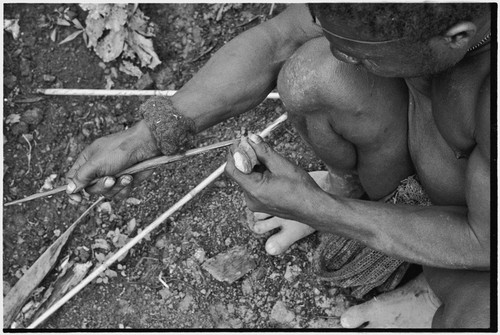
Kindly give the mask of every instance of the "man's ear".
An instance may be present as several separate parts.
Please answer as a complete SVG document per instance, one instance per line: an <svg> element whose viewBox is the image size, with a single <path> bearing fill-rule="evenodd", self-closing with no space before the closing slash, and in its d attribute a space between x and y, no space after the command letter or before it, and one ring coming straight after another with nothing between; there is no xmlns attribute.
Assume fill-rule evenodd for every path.
<svg viewBox="0 0 500 335"><path fill-rule="evenodd" d="M477 31L477 27L474 23L465 21L467 22L461 22L456 24L447 30L444 35L447 46L453 49L459 49L468 47L471 41L475 36Z"/></svg>

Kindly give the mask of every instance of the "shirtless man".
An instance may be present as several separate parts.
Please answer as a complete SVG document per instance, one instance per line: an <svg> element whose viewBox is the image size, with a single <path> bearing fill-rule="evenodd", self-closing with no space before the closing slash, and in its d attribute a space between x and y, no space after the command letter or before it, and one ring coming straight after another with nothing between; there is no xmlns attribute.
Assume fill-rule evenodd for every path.
<svg viewBox="0 0 500 335"><path fill-rule="evenodd" d="M329 171L311 176L279 155L257 137L250 141L266 171L246 175L235 169L232 156L228 155L227 173L244 189L248 206L253 211L266 213L273 216L256 224L255 231L263 233L280 226L281 231L268 239L265 249L271 254L280 254L296 241L316 230L330 232L358 240L372 248L394 257L423 265L424 275L411 289L406 288L350 310L342 318L343 326L356 327L368 320L374 325L392 310L403 310L404 302L421 306L433 315L432 326L437 328L490 327L490 62L489 41L491 20L490 5L460 4L316 4L309 7L297 4L291 6L277 17L242 34L223 47L171 100L176 112L193 122L196 133L227 118L244 112L260 103L276 84L293 124L327 166ZM86 189L90 194L123 195L130 190L132 176L124 176L117 180L110 176L137 162L160 154L157 137L144 120L126 131L99 139L83 151L68 174L70 196L78 201L79 193L93 178L105 176L99 183ZM372 200L379 200L392 192L402 180L415 172L434 205L430 207L399 206L358 199L364 192ZM425 291L426 284L432 288L420 296L415 290Z"/></svg>

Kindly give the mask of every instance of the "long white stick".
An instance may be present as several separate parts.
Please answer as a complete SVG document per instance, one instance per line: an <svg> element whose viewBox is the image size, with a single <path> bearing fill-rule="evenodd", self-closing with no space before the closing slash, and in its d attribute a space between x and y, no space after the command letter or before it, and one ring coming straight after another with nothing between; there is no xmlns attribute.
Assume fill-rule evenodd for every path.
<svg viewBox="0 0 500 335"><path fill-rule="evenodd" d="M76 286L57 302L52 306L28 327L28 329L33 329L56 311L100 274L127 252L148 234L162 223L169 217L182 207L199 193L223 173L226 165L226 163L224 163L216 170L169 209L160 216L147 227L120 249L112 256L96 269L92 273ZM276 127L287 119L287 114L285 113L264 129L259 135L262 137L268 136Z"/></svg>
<svg viewBox="0 0 500 335"><path fill-rule="evenodd" d="M37 93L48 95L55 95L78 96L82 95L87 96L170 96L174 95L178 91L174 90L130 90L122 89L124 90L100 89L37 89ZM271 92L265 99L280 99L279 93Z"/></svg>

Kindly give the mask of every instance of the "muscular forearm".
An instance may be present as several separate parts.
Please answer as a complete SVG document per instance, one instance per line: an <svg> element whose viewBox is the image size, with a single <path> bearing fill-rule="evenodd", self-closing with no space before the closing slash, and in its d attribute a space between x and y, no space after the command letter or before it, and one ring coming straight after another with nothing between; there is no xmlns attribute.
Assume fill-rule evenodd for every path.
<svg viewBox="0 0 500 335"><path fill-rule="evenodd" d="M304 15L300 9L290 8L283 14L240 35L221 48L210 60L172 99L174 105L181 113L195 121L196 130L200 131L213 125L227 118L244 112L262 102L269 92L275 87L278 74L285 60L303 43L318 34L314 31L306 33L300 25L299 17Z"/></svg>
<svg viewBox="0 0 500 335"><path fill-rule="evenodd" d="M490 248L489 241L480 240L467 220L467 211L466 207L437 206L425 207L393 205L383 203L340 198L323 193L315 201L311 203L309 217L304 221L319 230L335 233L362 241L367 245L386 254L412 262L424 265L446 268L464 268L484 270L489 268L490 256Z"/></svg>

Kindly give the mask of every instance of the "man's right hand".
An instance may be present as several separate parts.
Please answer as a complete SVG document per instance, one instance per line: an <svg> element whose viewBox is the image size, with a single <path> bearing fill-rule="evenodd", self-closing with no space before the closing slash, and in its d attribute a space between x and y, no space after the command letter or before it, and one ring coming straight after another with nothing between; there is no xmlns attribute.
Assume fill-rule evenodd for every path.
<svg viewBox="0 0 500 335"><path fill-rule="evenodd" d="M127 168L137 163L161 154L156 145L155 140L144 121L140 121L132 127L124 131L106 136L96 140L82 151L71 168L66 175L68 184L67 192L72 200L80 202L81 198L80 191L84 190L91 194L101 194L109 198L116 196L120 198L127 196L132 188L150 175L151 171L140 173L133 176L129 175L123 175L116 180L115 175ZM92 180L100 178L96 183L89 186Z"/></svg>

